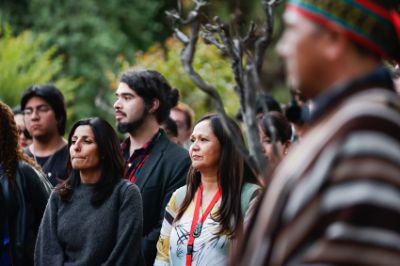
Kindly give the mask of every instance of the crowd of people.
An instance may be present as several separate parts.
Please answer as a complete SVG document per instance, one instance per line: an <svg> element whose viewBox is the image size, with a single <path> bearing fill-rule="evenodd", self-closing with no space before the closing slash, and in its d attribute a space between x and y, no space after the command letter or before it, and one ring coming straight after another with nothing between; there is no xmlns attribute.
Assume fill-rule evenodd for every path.
<svg viewBox="0 0 400 266"><path fill-rule="evenodd" d="M395 1L289 0L284 13L285 30L277 45L277 51L284 60L289 84L293 92L293 103L284 107L266 93L260 93L255 104L257 114L255 118L261 147L268 167L266 173L256 173L253 163L238 147L246 145L240 125L243 118L239 112L234 119L215 113L206 114L196 121L196 114L189 106L179 101L179 92L171 86L162 74L153 70L128 70L121 74L115 93L115 128L100 117L83 118L74 123L66 137L67 110L63 96L58 88L50 84L31 85L21 96L20 106L12 109L0 100L0 266L115 265L333 265L400 265L400 67L388 69L385 62L400 64L400 15L394 8ZM117 131L126 138L120 140Z"/></svg>

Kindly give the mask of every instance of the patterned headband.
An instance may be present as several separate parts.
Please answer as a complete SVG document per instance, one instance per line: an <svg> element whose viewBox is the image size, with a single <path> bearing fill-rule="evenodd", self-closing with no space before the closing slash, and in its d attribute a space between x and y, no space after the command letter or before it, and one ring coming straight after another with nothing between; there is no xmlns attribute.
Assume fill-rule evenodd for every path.
<svg viewBox="0 0 400 266"><path fill-rule="evenodd" d="M309 19L328 28L334 25L338 26L345 30L349 38L361 45L387 59L393 61L400 62L400 14L394 10L390 10L380 5L367 0L289 0L287 8L298 12Z"/></svg>

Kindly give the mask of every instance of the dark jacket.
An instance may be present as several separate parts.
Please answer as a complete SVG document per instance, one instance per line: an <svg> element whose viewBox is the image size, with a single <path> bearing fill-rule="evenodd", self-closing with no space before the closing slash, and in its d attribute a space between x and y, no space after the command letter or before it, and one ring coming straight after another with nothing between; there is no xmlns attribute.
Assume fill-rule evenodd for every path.
<svg viewBox="0 0 400 266"><path fill-rule="evenodd" d="M187 150L170 141L163 130L160 136L156 141L149 156L140 170L136 175L136 184L141 191L143 203L143 236L142 247L144 255L146 261L146 265L153 265L157 253L156 246L159 236L166 206L170 199L174 191L185 184L188 170L191 163Z"/></svg>
<svg viewBox="0 0 400 266"><path fill-rule="evenodd" d="M37 232L43 214L46 206L49 195L48 187L43 182L43 177L41 177L39 172L26 163L21 161L18 165L15 178L16 183L14 190L5 174L0 174L0 234L3 234L6 218L8 221L8 230L10 237L10 249L13 266L26 266L33 265L33 255ZM0 251L2 246L3 235L1 235Z"/></svg>

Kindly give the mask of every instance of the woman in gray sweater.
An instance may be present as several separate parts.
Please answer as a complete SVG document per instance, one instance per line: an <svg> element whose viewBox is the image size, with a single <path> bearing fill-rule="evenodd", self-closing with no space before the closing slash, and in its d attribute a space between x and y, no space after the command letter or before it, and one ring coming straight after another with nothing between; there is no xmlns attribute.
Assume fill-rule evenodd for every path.
<svg viewBox="0 0 400 266"><path fill-rule="evenodd" d="M141 250L142 220L142 205L140 193L137 186L121 179L123 175L123 160L119 150L118 140L115 131L106 121L100 118L90 118L81 120L74 124L68 139L70 154L70 159L68 163L69 177L65 182L58 185L51 196L41 223L35 249L35 264L40 266L49 265L53 266L64 265L143 265Z"/></svg>

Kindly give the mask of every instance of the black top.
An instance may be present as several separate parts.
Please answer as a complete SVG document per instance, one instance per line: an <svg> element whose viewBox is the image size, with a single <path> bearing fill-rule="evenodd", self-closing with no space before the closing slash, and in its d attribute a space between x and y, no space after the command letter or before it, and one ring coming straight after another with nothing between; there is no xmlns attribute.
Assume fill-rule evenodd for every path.
<svg viewBox="0 0 400 266"><path fill-rule="evenodd" d="M66 168L69 156L69 152L68 145L66 145L60 149L50 156L46 157L35 157L27 146L24 151L27 155L36 160L38 164L42 167L44 173L47 175L48 179L54 187L58 184L60 180L66 179L67 172Z"/></svg>
<svg viewBox="0 0 400 266"><path fill-rule="evenodd" d="M33 254L37 231L44 211L46 206L49 195L40 173L24 162L20 161L17 167L15 178L15 187L10 183L8 178L3 171L0 175L0 255L2 250L3 233L7 222L8 231L10 238L10 251L12 259L12 265L17 266L28 266L33 265Z"/></svg>

